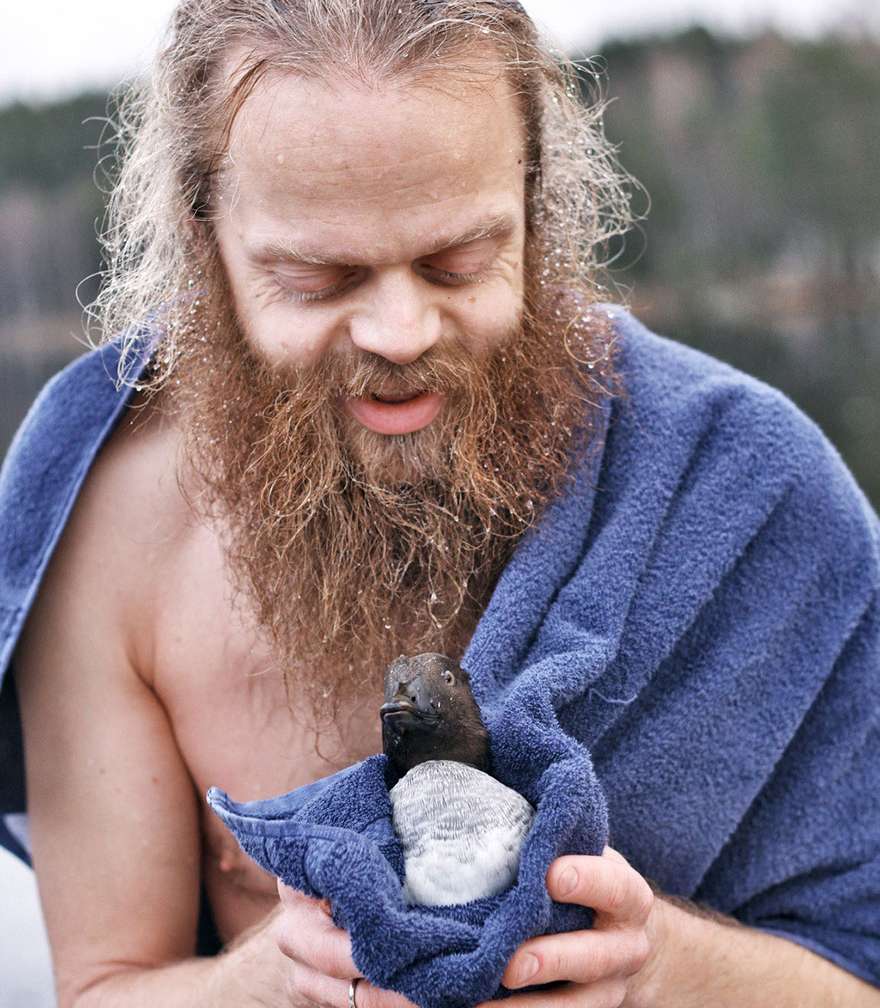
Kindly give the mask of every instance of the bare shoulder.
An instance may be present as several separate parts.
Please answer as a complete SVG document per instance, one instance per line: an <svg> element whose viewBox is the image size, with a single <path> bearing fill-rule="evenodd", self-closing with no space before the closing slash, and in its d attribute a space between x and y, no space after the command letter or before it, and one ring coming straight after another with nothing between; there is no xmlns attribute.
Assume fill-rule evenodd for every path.
<svg viewBox="0 0 880 1008"><path fill-rule="evenodd" d="M98 456L83 487L74 528L87 522L96 530L100 529L110 537L114 545L125 552L144 548L150 551L172 548L175 540L187 533L189 511L178 482L178 467L181 439L177 425L160 403L136 396Z"/></svg>
<svg viewBox="0 0 880 1008"><path fill-rule="evenodd" d="M91 621L99 620L106 635L125 638L118 641L139 668L147 668L137 660L148 646L148 639L162 585L168 581L169 566L178 562L192 528L190 513L178 484L179 430L160 405L136 396L98 455L86 478L41 588L32 619L39 621L42 612L62 606L68 620L81 613Z"/></svg>

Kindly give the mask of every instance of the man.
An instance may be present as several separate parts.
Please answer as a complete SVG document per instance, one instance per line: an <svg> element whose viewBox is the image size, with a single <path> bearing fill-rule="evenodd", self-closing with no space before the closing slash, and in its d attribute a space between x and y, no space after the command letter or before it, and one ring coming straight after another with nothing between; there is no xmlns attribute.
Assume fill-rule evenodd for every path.
<svg viewBox="0 0 880 1008"><path fill-rule="evenodd" d="M53 438L46 413L62 421L116 359L140 391L101 414L72 483L76 501L8 626L27 618L14 661L25 738L32 850L49 932L61 1006L343 1004L355 994L360 1008L407 1003L363 981L325 907L281 887L245 859L197 797L213 784L247 800L296 788L379 750L380 671L393 655L421 649L462 655L521 538L568 491L571 460L605 452L609 474L624 414L613 414L604 448L603 425L610 392L639 401L638 382L615 356L619 332L637 332L624 316L597 309L596 263L604 239L624 225L619 182L592 113L580 112L516 3L427 1L294 3L184 0L141 110L114 200L110 274L103 298L107 332L127 333L50 391L17 448L17 460ZM570 981L521 999L544 1005L880 1005L864 892L876 860L876 835L851 859L816 863L809 870L833 891L839 943L800 929L783 911L762 929L740 926L660 893L655 899L644 876L664 881L671 859L639 857L638 869L609 848L602 857L565 856L547 875L551 895L597 909L596 928L527 942L511 961L503 980L511 988L554 980ZM193 959L200 889L203 889L225 954ZM656 350L655 380L699 384L695 358ZM636 861L637 832L657 838L667 829L645 820L635 829L620 810L621 847ZM692 456L727 450L724 423L715 426ZM745 380L730 379L747 412L762 402ZM669 492L670 509L686 506L688 471ZM874 517L851 518L852 541L876 529ZM694 859L699 836L683 836L673 858ZM748 582L756 604L769 589L757 574ZM660 375L660 358L682 365L682 376ZM745 843L716 847L716 865ZM594 701L629 705L625 690ZM672 425L663 437L674 446L680 432ZM656 488L644 481L637 492L649 498Z"/></svg>

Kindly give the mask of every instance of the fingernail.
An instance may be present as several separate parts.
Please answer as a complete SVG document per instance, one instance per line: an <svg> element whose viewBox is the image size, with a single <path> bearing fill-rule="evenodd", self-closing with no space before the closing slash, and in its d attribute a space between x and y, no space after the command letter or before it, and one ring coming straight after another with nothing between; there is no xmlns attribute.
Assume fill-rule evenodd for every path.
<svg viewBox="0 0 880 1008"><path fill-rule="evenodd" d="M524 953L518 959L514 967L513 972L512 983L517 986L524 984L537 973L540 964L536 956L529 953Z"/></svg>
<svg viewBox="0 0 880 1008"><path fill-rule="evenodd" d="M556 886L558 895L565 896L571 893L576 887L578 880L578 875L576 869L572 866L567 866L558 877Z"/></svg>

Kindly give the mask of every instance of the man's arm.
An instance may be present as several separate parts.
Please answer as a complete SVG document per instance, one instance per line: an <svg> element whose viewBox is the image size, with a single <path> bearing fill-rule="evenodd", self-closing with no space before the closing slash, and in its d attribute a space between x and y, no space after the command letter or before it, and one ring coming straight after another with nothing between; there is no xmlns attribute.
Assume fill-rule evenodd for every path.
<svg viewBox="0 0 880 1008"><path fill-rule="evenodd" d="M34 862L52 953L60 1008L93 1008L100 1005L176 1008L297 1004L287 998L286 962L267 926L216 959L193 959L200 884L200 832L195 792L164 708L139 671L137 636L128 632L148 603L137 594L144 577L143 547L132 548L132 520L124 501L139 494L139 487L120 479L116 466L104 464L85 487L49 569L16 654L15 668L24 732L29 813Z"/></svg>
<svg viewBox="0 0 880 1008"><path fill-rule="evenodd" d="M222 954L214 958L186 958L174 963L145 968L134 965L115 964L71 1001L59 1000L59 1008L70 1005L74 1008L226 1008L302 1008L306 1003L296 993L292 985L288 963L279 951L275 935L275 912L264 922L236 941Z"/></svg>
<svg viewBox="0 0 880 1008"><path fill-rule="evenodd" d="M880 1005L880 991L820 956L791 941L692 910L661 898L656 901L657 957L641 983L633 1005L654 1008L702 1008L710 1003L715 1008L739 1008L746 1003L753 1008L873 1008Z"/></svg>

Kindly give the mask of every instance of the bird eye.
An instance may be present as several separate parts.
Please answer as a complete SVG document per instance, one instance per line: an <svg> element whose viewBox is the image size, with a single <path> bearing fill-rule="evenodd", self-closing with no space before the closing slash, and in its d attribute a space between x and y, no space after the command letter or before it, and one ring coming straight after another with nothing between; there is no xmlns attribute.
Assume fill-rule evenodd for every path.
<svg viewBox="0 0 880 1008"><path fill-rule="evenodd" d="M451 686L455 685L455 678L452 672L448 669L444 671L444 678L445 682Z"/></svg>

